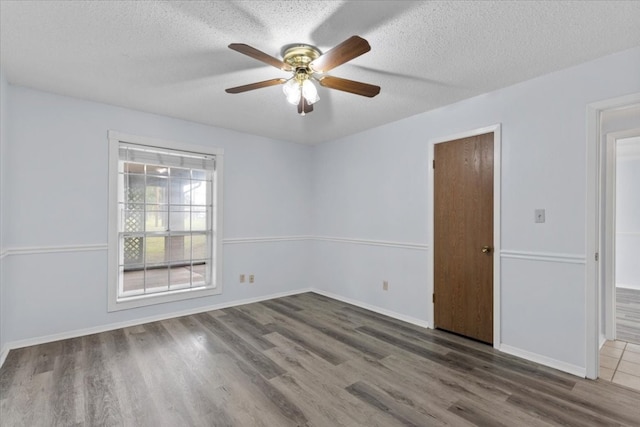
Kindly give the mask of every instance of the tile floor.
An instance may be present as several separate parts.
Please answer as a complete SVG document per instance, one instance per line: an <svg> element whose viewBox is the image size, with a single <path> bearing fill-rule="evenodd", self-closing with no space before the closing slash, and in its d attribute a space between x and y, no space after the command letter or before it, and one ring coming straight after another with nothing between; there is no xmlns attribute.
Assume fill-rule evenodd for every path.
<svg viewBox="0 0 640 427"><path fill-rule="evenodd" d="M600 359L599 378L635 389L640 391L640 345L618 341L606 341L600 351Z"/></svg>

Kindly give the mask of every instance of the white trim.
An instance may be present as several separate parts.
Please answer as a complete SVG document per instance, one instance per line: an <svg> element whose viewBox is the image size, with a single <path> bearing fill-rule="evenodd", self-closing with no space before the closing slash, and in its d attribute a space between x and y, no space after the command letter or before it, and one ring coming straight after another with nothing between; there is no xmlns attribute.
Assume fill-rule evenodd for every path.
<svg viewBox="0 0 640 427"><path fill-rule="evenodd" d="M9 251L7 250L3 250L5 251L0 252L0 260L1 260L8 256L9 255Z"/></svg>
<svg viewBox="0 0 640 427"><path fill-rule="evenodd" d="M493 238L494 254L501 254L501 123L435 139L428 141L428 192L429 202L427 208L427 215L429 238L429 247L434 248L434 171L432 165L436 144L493 132L494 136L494 187L493 226L494 234ZM498 350L501 340L501 256L493 256L493 307L494 311L493 330L493 346ZM429 275L427 281L427 289L430 296L434 291L434 251L432 250L427 258ZM431 312L428 320L429 324L434 325L434 314L435 308L434 303L430 301Z"/></svg>
<svg viewBox="0 0 640 427"><path fill-rule="evenodd" d="M313 236L299 235L293 235L289 236L279 236L257 237L230 238L223 239L223 244L227 245L230 244L245 244L264 243L277 242L300 241L304 241L311 240Z"/></svg>
<svg viewBox="0 0 640 427"><path fill-rule="evenodd" d="M419 250L428 250L428 245L423 243L403 242L376 240L362 239L348 238L324 236L313 236L311 240L320 241L324 241L344 243L372 246L380 246Z"/></svg>
<svg viewBox="0 0 640 427"><path fill-rule="evenodd" d="M11 348L8 343L1 349L0 354L0 368L2 367L6 359Z"/></svg>
<svg viewBox="0 0 640 427"><path fill-rule="evenodd" d="M221 294L223 286L223 276L222 272L223 262L223 178L224 150L216 147L195 145L134 135L130 135L110 130L107 133L108 155L108 268L108 292L107 311L110 312L176 301ZM119 261L118 208L118 180L119 150L121 142L195 153L211 155L215 156L215 166L212 192L213 218L215 224L212 228L214 241L211 250L214 269L209 286L203 288L186 291L165 292L154 294L149 294L139 298L118 299Z"/></svg>
<svg viewBox="0 0 640 427"><path fill-rule="evenodd" d="M325 296L332 299L340 301L362 308L399 320L418 326L426 328L430 328L429 323L425 320L405 315L373 305L325 291L313 288L310 291L317 294Z"/></svg>
<svg viewBox="0 0 640 427"><path fill-rule="evenodd" d="M605 335L601 334L600 333L599 344L599 350L601 350L605 343L606 343L607 339Z"/></svg>
<svg viewBox="0 0 640 427"><path fill-rule="evenodd" d="M5 358L10 350L62 340L84 336L133 326L185 316L242 305L299 294L313 291L310 289L305 288L296 290L267 295L211 305L185 310L162 314L120 322L112 323L95 327L79 329L71 331L48 335L31 338L6 343L2 354Z"/></svg>
<svg viewBox="0 0 640 427"><path fill-rule="evenodd" d="M28 255L41 254L58 253L77 252L100 251L106 251L109 247L105 244L80 244L76 245L48 246L21 247L9 248L2 254L5 256Z"/></svg>
<svg viewBox="0 0 640 427"><path fill-rule="evenodd" d="M585 368L583 367L571 364L535 353L524 350L504 344L502 344L499 349L500 351L518 357L568 373L574 375L585 378L586 374Z"/></svg>
<svg viewBox="0 0 640 427"><path fill-rule="evenodd" d="M601 220L601 236L603 248L604 270L600 279L603 281L600 286L604 286L605 292L605 300L600 305L600 309L604 309L605 329L605 337L610 340L615 340L617 335L616 304L616 242L618 236L627 236L640 235L640 233L618 231L616 223L616 212L617 164L620 159L618 147L619 140L640 136L640 127L625 130L607 133L603 152L604 156L600 162L600 184L605 193L604 197L600 196L600 207L604 204L604 216Z"/></svg>
<svg viewBox="0 0 640 427"><path fill-rule="evenodd" d="M615 212L616 198L616 169L617 165L616 156L617 147L616 140L613 134L607 134L604 150L604 157L601 162L601 183L605 188L605 195L600 197L600 206L604 202L604 217L601 222L604 226L603 246L604 270L603 285L605 290L604 304L599 304L604 307L605 325L605 337L615 341L616 333L616 322L615 285L616 281L615 276L615 245L617 233L616 228Z"/></svg>
<svg viewBox="0 0 640 427"><path fill-rule="evenodd" d="M499 253L502 258L513 259L519 259L537 261L552 262L576 264L585 264L586 262L584 255L543 252L535 252L511 250L503 250Z"/></svg>
<svg viewBox="0 0 640 427"><path fill-rule="evenodd" d="M622 231L616 231L616 235L634 236L640 236L640 232Z"/></svg>
<svg viewBox="0 0 640 427"><path fill-rule="evenodd" d="M586 256L585 293L586 373L587 378L594 379L598 378L599 353L598 348L600 332L600 302L599 293L602 285L599 277L600 271L594 256L597 252L602 253L603 243L600 234L602 226L599 210L602 205L600 190L600 186L602 170L600 155L601 141L601 128L600 123L602 111L624 107L640 102L640 92L629 95L592 103L586 106L586 171L585 180L586 184L585 227L585 252Z"/></svg>
<svg viewBox="0 0 640 427"><path fill-rule="evenodd" d="M625 289L636 290L636 291L640 290L637 285L631 285L620 283L616 283L615 288L621 288Z"/></svg>

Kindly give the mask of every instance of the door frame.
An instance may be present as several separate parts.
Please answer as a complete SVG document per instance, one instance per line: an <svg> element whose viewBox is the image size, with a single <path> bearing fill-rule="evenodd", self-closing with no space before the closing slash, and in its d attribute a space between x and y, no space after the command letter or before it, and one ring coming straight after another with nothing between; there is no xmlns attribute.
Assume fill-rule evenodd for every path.
<svg viewBox="0 0 640 427"><path fill-rule="evenodd" d="M494 247L493 268L493 347L499 350L501 341L500 331L501 319L500 315L501 311L501 285L500 281L501 263L501 228L501 123L428 140L428 185L427 228L429 235L429 245L427 285L428 294L432 295L434 291L434 171L433 166L435 146L437 144L493 132L494 136L493 147L493 198L493 243ZM430 312L427 317L431 328L435 328L435 304L432 299L430 306Z"/></svg>
<svg viewBox="0 0 640 427"><path fill-rule="evenodd" d="M585 277L585 325L586 377L590 379L598 379L601 319L601 309L600 294L604 285L600 265L596 258L597 254L602 253L606 250L604 239L601 235L604 220L600 212L603 205L602 182L604 178L604 167L603 163L607 159L602 155L601 130L601 116L603 111L626 107L640 102L640 93L634 93L626 96L594 102L586 105L586 210L585 251L586 268Z"/></svg>
<svg viewBox="0 0 640 427"><path fill-rule="evenodd" d="M606 340L616 340L616 282L615 278L616 240L616 192L617 144L618 140L640 136L640 127L625 130L613 132L606 134L605 158L601 161L602 175L606 187L605 194L601 200L605 209L603 244L604 276L605 302L600 306L604 307L605 335Z"/></svg>

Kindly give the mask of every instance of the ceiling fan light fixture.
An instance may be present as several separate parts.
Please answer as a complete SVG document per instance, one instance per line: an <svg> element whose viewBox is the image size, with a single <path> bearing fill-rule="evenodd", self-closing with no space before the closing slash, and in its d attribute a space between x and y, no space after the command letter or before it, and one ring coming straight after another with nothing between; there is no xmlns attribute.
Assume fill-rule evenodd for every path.
<svg viewBox="0 0 640 427"><path fill-rule="evenodd" d="M299 83L297 79L293 77L286 82L283 86L283 91L285 95L288 102L296 106L299 102L301 94L301 88Z"/></svg>
<svg viewBox="0 0 640 427"><path fill-rule="evenodd" d="M302 95L310 105L311 105L320 100L320 98L318 94L317 89L310 79L305 79L302 84Z"/></svg>

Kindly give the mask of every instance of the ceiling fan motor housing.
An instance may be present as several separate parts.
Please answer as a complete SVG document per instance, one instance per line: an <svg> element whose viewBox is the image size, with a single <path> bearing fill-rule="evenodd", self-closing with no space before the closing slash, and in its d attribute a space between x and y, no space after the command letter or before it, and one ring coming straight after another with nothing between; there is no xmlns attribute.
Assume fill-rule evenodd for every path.
<svg viewBox="0 0 640 427"><path fill-rule="evenodd" d="M303 79L310 75L314 72L309 65L312 61L320 57L321 53L319 49L314 46L303 44L286 45L282 51L283 61L295 68L296 78L298 79L302 78Z"/></svg>

